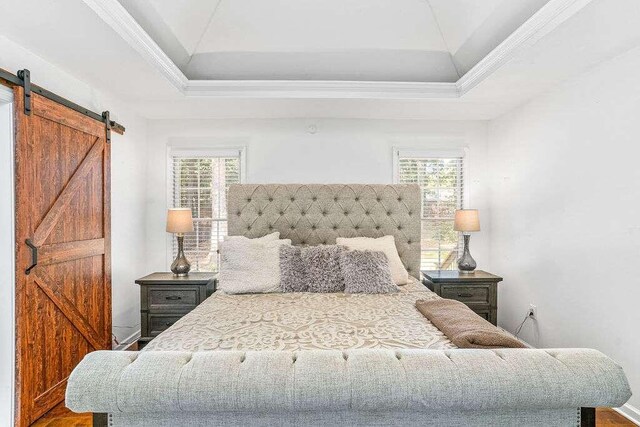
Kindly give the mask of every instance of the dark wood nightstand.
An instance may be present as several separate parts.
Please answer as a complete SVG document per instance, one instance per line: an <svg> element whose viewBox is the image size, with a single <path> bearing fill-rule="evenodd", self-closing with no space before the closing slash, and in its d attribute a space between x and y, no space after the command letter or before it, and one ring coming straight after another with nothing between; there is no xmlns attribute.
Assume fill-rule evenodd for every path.
<svg viewBox="0 0 640 427"><path fill-rule="evenodd" d="M141 320L141 337L138 344L140 349L155 337L197 306L215 291L216 279L216 273L194 272L185 277L178 277L171 273L154 273L134 281L140 286Z"/></svg>
<svg viewBox="0 0 640 427"><path fill-rule="evenodd" d="M477 270L471 274L465 274L455 270L440 270L432 271L428 270L426 271L421 271L424 277L423 282L428 288L443 298L453 299L464 303L479 315L495 325L497 325L497 284L504 279L481 270Z"/></svg>

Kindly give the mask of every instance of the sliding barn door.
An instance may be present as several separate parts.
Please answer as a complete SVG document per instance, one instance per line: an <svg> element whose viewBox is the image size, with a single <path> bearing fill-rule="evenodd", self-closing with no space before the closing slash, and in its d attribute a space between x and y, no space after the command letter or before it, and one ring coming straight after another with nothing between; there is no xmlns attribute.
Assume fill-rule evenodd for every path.
<svg viewBox="0 0 640 427"><path fill-rule="evenodd" d="M29 116L24 113L22 87L15 87L16 135L16 343L16 403L17 425L26 427L63 400L68 376L85 354L94 350L111 348L110 211L110 151L104 124L32 92L32 111Z"/></svg>

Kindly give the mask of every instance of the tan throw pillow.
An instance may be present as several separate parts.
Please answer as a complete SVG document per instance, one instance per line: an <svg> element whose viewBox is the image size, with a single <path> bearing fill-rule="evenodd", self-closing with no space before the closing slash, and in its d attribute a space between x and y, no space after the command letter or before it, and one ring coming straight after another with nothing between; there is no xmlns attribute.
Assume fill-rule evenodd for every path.
<svg viewBox="0 0 640 427"><path fill-rule="evenodd" d="M253 239L243 236L224 236L223 240L225 241L238 240L251 241L255 242L268 241L278 240L280 236L280 232L274 232L258 238L253 238Z"/></svg>
<svg viewBox="0 0 640 427"><path fill-rule="evenodd" d="M408 273L403 264L398 253L393 236L388 235L378 238L359 237L353 238L337 238L335 244L345 246L351 250L358 250L379 251L384 253L388 260L392 279L396 285L405 285L408 281Z"/></svg>

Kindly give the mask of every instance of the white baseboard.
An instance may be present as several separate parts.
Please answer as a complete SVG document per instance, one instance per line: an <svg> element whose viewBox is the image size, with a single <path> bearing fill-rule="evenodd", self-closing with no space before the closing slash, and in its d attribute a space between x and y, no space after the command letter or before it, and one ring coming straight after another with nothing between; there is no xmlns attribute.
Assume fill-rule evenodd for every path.
<svg viewBox="0 0 640 427"><path fill-rule="evenodd" d="M125 350L135 342L138 341L141 336L141 331L139 330L135 332L130 336L126 338L119 344L113 348L113 350L120 351Z"/></svg>
<svg viewBox="0 0 640 427"><path fill-rule="evenodd" d="M619 413L632 422L640 427L640 410L629 404L626 404L619 408L614 408L615 411Z"/></svg>

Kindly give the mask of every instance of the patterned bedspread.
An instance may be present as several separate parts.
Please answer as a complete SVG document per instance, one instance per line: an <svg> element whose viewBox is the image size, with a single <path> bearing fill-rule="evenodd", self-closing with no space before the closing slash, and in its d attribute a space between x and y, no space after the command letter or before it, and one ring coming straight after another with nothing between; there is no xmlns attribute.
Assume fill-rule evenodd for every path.
<svg viewBox="0 0 640 427"><path fill-rule="evenodd" d="M439 298L416 280L402 287L400 293L379 295L332 293L285 293L228 295L217 292L149 343L143 350L150 351L266 350L348 349L361 348L419 348L440 349L455 348L451 341L415 309L415 300Z"/></svg>

